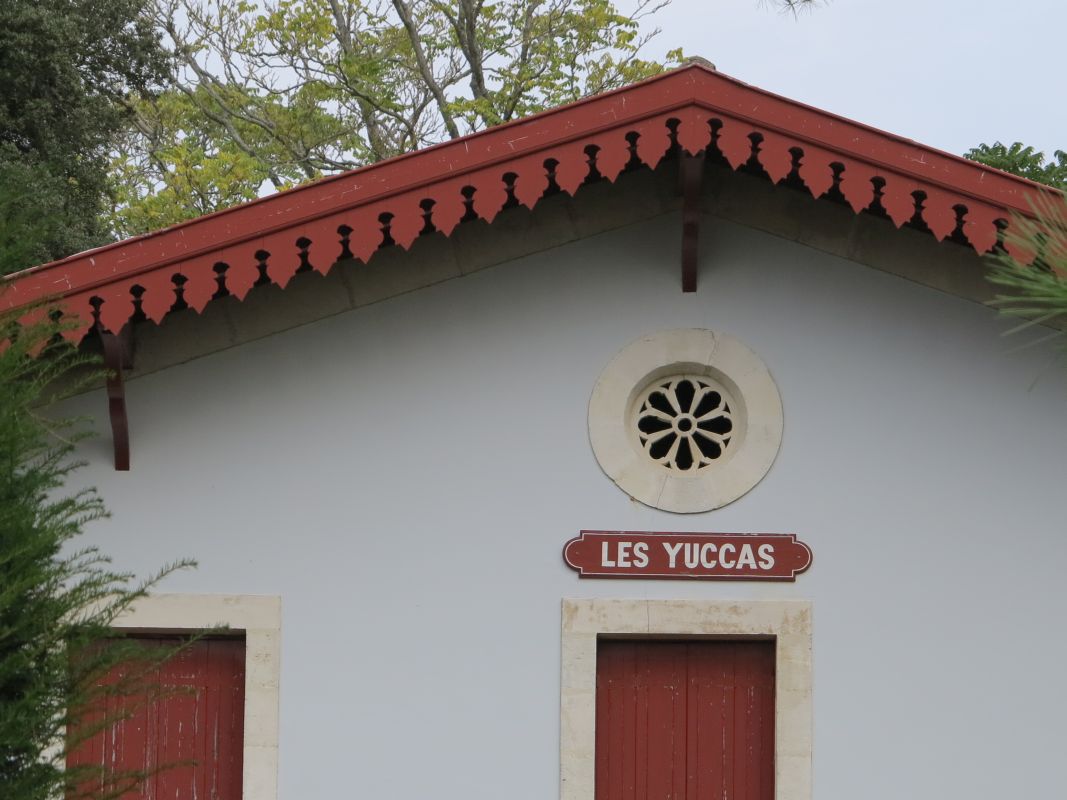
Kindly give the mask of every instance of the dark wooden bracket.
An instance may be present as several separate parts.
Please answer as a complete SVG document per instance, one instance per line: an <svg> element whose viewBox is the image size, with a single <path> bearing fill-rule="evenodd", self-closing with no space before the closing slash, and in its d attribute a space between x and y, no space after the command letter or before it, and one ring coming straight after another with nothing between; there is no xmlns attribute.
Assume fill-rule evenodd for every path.
<svg viewBox="0 0 1067 800"><path fill-rule="evenodd" d="M123 372L132 367L132 336L131 325L126 325L118 335L103 331L100 334L103 346L109 414L113 440L115 470L127 472L130 468L130 450L129 433Z"/></svg>
<svg viewBox="0 0 1067 800"><path fill-rule="evenodd" d="M697 264L701 214L700 209L700 197L703 183L705 156L703 152L693 157L683 153L679 164L682 195L682 243L681 247L682 275L682 291L688 293L697 291Z"/></svg>

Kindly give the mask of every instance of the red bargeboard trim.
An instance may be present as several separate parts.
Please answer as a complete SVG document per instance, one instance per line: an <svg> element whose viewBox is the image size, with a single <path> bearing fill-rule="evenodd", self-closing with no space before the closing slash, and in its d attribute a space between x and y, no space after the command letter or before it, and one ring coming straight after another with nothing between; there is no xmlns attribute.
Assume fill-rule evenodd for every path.
<svg viewBox="0 0 1067 800"><path fill-rule="evenodd" d="M636 134L636 156L653 169L670 148L672 124L680 147L694 155L714 144L735 170L755 157L774 183L785 179L797 162L800 179L815 198L827 193L835 183L856 214L871 206L881 185L880 205L898 227L919 215L936 238L951 236L962 218L963 234L979 254L994 248L1014 213L1030 213L1029 196L1046 189L1038 184L769 93L699 65L689 65L639 83L458 139L345 173L12 275L0 289L0 309L34 305L33 315L44 313L38 303L55 297L77 324L64 335L78 342L97 321L106 330L118 333L135 312L133 287L141 288L140 303L145 315L158 324L176 302L175 276L183 276L182 295L187 305L201 312L218 288L216 264L224 263L227 292L242 300L260 276L258 253L264 253L268 277L283 288L305 260L325 275L343 252L341 228L346 230L350 254L365 262L383 244L383 214L393 242L407 249L430 220L435 229L448 236L466 213L472 189L474 214L490 223L508 200L509 183L517 201L532 209L550 185L546 161L554 161L553 177L562 190L572 195L594 169L613 182L631 158L631 142ZM1026 264L1034 257L1009 240L1003 243Z"/></svg>

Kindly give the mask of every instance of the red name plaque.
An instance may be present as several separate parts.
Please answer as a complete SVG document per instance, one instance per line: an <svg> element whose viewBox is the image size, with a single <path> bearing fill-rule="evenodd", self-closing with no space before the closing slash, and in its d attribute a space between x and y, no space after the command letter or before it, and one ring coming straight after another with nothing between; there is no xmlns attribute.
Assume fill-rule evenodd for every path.
<svg viewBox="0 0 1067 800"><path fill-rule="evenodd" d="M567 564L578 571L581 577L728 579L792 581L812 564L812 551L793 534L673 533L622 531L582 531L579 536L567 542L563 554Z"/></svg>

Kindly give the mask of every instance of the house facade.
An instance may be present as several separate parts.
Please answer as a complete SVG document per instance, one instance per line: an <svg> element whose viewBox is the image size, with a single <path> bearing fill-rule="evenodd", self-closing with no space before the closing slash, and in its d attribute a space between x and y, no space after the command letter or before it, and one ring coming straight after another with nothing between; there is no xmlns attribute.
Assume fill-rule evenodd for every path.
<svg viewBox="0 0 1067 800"><path fill-rule="evenodd" d="M1063 527L1066 375L1045 343L1021 349L989 307L982 256L997 247L1035 185L757 89L697 65L640 84L15 276L4 301L15 305L58 294L85 348L101 347L122 380L66 401L63 411L96 416L102 435L80 448L88 463L74 481L98 487L112 514L85 533L121 566L145 575L174 558L196 557L199 567L172 576L122 624L140 636L174 635L225 622L244 651L228 727L212 727L239 742L223 769L203 750L203 773L166 796L233 796L212 775L228 769L245 800L363 797L757 800L1054 797L1062 793L1059 757L1064 748ZM192 722L221 700L188 707Z"/></svg>

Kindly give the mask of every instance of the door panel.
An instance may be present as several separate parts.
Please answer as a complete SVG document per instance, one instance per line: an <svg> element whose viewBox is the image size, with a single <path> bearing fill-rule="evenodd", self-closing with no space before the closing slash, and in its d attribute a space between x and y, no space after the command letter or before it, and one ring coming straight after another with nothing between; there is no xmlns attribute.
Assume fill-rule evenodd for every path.
<svg viewBox="0 0 1067 800"><path fill-rule="evenodd" d="M241 800L243 771L245 644L241 639L206 638L192 643L157 668L136 679L136 692L126 689L103 696L100 706L88 720L114 719L113 724L88 739L67 757L70 768L85 765L103 768L91 785L110 786L109 775L136 772L147 773L147 778L123 796L123 800ZM152 650L175 647L179 642L173 637L137 637L135 641L146 650L146 659L152 659ZM145 666L132 664L118 666L102 681L102 685L122 686L134 669L138 675Z"/></svg>
<svg viewBox="0 0 1067 800"><path fill-rule="evenodd" d="M774 800L774 643L769 641L679 641L603 640L598 643L597 671L596 800Z"/></svg>

